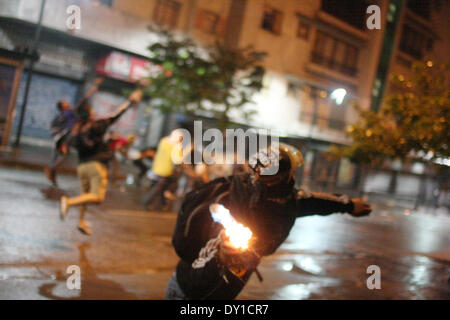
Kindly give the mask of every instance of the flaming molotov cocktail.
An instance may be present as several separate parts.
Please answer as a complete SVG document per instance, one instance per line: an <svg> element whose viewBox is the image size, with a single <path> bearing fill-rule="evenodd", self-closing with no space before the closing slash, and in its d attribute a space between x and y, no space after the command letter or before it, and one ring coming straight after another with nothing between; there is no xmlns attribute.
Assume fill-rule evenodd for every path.
<svg viewBox="0 0 450 320"><path fill-rule="evenodd" d="M227 259L232 259L228 263L230 271L240 277L245 273L247 269L245 263L245 255L254 255L259 256L250 246L251 240L253 240L253 233L249 228L238 222L234 218L226 207L220 204L212 204L209 209L212 217L215 222L222 224L224 229L221 235L223 239L222 251L233 251L240 254L238 255L229 255ZM262 281L262 277L257 269L255 271L260 281Z"/></svg>

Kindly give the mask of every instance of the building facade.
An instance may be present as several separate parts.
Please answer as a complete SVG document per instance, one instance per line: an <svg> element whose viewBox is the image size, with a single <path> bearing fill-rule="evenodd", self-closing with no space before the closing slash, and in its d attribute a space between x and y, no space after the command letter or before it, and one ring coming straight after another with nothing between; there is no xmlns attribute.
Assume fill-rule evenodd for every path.
<svg viewBox="0 0 450 320"><path fill-rule="evenodd" d="M37 76L33 78L29 102L26 112L24 134L48 140L48 121L55 112L54 103L63 97L73 103L80 98L94 77L100 73L107 77L105 88L93 97L93 104L99 114L105 113L121 99L120 87L130 85L133 65L142 66L148 53L147 47L159 39L147 29L149 25L155 24L187 34L205 46L220 39L230 46L241 47L252 45L256 50L268 52L264 65L267 71L264 81L264 89L254 97L256 104L251 107L258 113L249 123L236 116L233 120L244 125L273 129L282 138L300 147L305 154L306 161L305 170L300 174L304 185L325 190L353 190L358 184L358 169L346 160L338 161L328 159L325 152L331 144L350 144L345 134L347 124L354 122L358 116L352 106L354 101L366 109L376 109L390 89L386 81L390 72L405 72L413 60L428 58L438 61L448 57L448 35L445 39L447 25L440 23L448 12L448 4L439 10L420 5L425 1L408 0L213 0L47 0L43 20L43 34L38 48L41 56L36 66ZM19 45L29 45L38 19L41 0L0 1L0 29L9 42L9 48L0 42L1 46L12 52ZM143 107L123 121L118 130L122 132L137 131L144 135L147 144L155 144L159 136L162 119L154 112ZM13 137L20 105L24 77L23 75L16 99L8 110L11 132ZM366 25L368 6L374 4L380 8L381 29L369 30ZM71 30L67 24L71 5L79 6L81 15L80 29ZM335 95L343 90L347 93L340 102Z"/></svg>
<svg viewBox="0 0 450 320"><path fill-rule="evenodd" d="M387 24L395 25L393 36L385 35L372 90L370 108L377 110L381 105L383 97L395 91L395 87L389 83L389 74L396 74L408 80L412 64L416 61L423 61L432 66L449 60L448 54L450 47L448 32L449 26L448 16L450 11L448 2L442 1L426 1L411 0L407 1L392 1L400 11L394 12L388 9ZM365 192L394 195L400 199L413 199L417 202L433 205L450 205L450 194L448 186L445 181L449 179L444 170L441 175L436 176L431 168L425 163L416 162L410 163L402 163L397 161L387 163L377 170L372 170L367 180L371 182L365 185Z"/></svg>

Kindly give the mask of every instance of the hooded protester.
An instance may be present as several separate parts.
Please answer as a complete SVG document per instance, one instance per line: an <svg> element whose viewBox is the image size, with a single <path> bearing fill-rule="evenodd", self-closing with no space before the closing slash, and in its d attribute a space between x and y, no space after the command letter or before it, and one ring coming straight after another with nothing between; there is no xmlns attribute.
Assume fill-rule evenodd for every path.
<svg viewBox="0 0 450 320"><path fill-rule="evenodd" d="M257 154L256 161L249 161L248 172L241 175L217 179L187 194L179 213L172 241L175 250L180 259L175 272L169 282L166 293L166 299L233 299L240 293L252 274L256 269L262 257L273 254L288 236L297 218L312 215L328 215L334 213L348 213L356 217L368 215L371 211L371 206L358 199L351 199L347 196L338 196L295 189L294 171L304 163L300 151L291 146L279 143L279 152L270 149ZM237 222L249 228L253 234L247 250L237 249L232 243L224 231L223 225L214 221L210 211L221 205L227 208Z"/></svg>

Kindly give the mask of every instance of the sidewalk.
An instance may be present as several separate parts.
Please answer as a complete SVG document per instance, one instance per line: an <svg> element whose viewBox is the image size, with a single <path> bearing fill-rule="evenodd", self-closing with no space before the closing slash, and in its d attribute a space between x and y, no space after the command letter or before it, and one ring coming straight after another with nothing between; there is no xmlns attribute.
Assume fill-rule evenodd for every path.
<svg viewBox="0 0 450 320"><path fill-rule="evenodd" d="M19 148L15 149L11 147L11 151L0 150L0 166L9 167L23 168L37 170L43 170L45 166L49 165L52 153L52 148L40 146L35 146L24 144ZM76 175L76 169L78 164L76 151L72 150L67 157L56 170L57 172L72 175ZM128 170L124 164L120 164L116 179L120 180L124 179Z"/></svg>
<svg viewBox="0 0 450 320"><path fill-rule="evenodd" d="M38 146L22 145L21 147L16 149L12 148L11 151L0 151L0 166L17 167L30 169L41 170L50 163L52 151L52 148ZM75 152L71 152L69 155L57 170L58 173L76 174L77 159Z"/></svg>
<svg viewBox="0 0 450 320"><path fill-rule="evenodd" d="M369 202L375 205L377 209L384 211L388 211L406 215L409 215L413 213L417 213L437 215L445 215L449 214L449 209L444 206L433 206L429 204L420 204L417 206L415 205L415 201L408 201L404 199L383 194L379 193L370 193L366 195L368 202Z"/></svg>

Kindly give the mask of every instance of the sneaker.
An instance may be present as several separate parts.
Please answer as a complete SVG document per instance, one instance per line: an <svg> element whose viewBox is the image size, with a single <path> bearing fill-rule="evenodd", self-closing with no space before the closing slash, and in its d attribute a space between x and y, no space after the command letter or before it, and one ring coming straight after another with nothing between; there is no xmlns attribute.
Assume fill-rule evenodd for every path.
<svg viewBox="0 0 450 320"><path fill-rule="evenodd" d="M67 214L69 208L67 202L67 198L66 196L62 196L60 200L60 217L62 221L64 221Z"/></svg>
<svg viewBox="0 0 450 320"><path fill-rule="evenodd" d="M90 224L86 222L82 223L79 223L78 226L78 230L82 233L86 235L91 235L92 233L92 231L90 227Z"/></svg>

